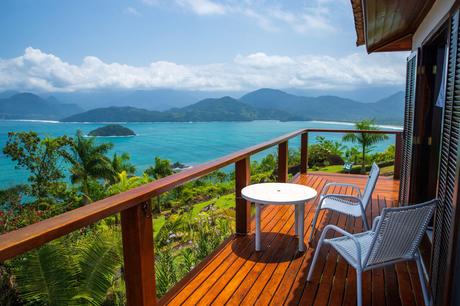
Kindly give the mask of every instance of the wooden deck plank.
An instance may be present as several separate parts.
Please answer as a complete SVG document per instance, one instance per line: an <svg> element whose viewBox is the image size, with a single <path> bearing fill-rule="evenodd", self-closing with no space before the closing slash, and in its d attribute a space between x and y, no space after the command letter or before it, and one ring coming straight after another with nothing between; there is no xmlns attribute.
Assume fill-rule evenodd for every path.
<svg viewBox="0 0 460 306"><path fill-rule="evenodd" d="M333 249L323 247L313 275L313 281L307 284L306 279L316 244L308 245L304 254L299 254L297 250L297 239L294 235L293 207L270 206L264 210L262 228L264 233L262 237L263 248L262 252L254 252L254 234L231 239L217 252L209 257L201 268L193 271L186 280L158 303L174 305L210 304L219 305L269 305L356 305L356 272ZM387 305L422 305L423 301L416 266L412 263L404 263L366 272L363 275L363 304L376 306ZM392 207L397 200L399 182L382 176L378 182L370 207L366 212L369 225L385 206ZM355 183L363 189L367 176L319 173L298 176L297 182L314 187L318 191L328 182L334 181L346 183ZM320 234L325 225L332 223L351 232L359 232L363 230L362 220L333 213L322 211L319 216L315 241L319 239ZM307 203L304 217L305 221L305 242L308 241L317 200ZM347 188L333 192L350 193L351 189Z"/></svg>

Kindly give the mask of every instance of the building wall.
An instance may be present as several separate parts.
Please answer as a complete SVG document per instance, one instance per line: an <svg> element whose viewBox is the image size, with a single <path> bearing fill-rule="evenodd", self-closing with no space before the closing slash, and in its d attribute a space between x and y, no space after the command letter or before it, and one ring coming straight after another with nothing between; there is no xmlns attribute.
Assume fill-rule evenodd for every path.
<svg viewBox="0 0 460 306"><path fill-rule="evenodd" d="M413 36L412 47L412 51L418 50L417 49L431 32L441 21L446 15L454 4L456 0L437 0Z"/></svg>

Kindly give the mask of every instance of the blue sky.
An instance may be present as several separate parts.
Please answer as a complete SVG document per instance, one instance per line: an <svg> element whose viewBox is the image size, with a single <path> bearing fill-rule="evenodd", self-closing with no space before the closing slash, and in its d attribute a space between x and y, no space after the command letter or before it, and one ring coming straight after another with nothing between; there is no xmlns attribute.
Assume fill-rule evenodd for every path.
<svg viewBox="0 0 460 306"><path fill-rule="evenodd" d="M72 91L119 88L124 89L146 89L165 88L203 90L248 90L263 87L310 89L319 90L354 89L364 86L384 86L403 85L406 53L367 55L363 47L357 48L350 1L346 0L137 0L84 0L74 1L52 0L1 0L0 5L0 89L15 89L47 91Z"/></svg>

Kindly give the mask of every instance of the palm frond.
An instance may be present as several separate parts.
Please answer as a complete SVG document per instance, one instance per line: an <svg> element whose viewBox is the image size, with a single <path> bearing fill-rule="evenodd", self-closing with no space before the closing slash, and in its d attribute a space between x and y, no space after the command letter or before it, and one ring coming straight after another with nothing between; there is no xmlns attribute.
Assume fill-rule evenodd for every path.
<svg viewBox="0 0 460 306"><path fill-rule="evenodd" d="M75 284L74 280L78 269L69 257L65 250L59 242L51 242L36 250L29 252L15 269L15 274L20 295L23 300L28 304L33 305L37 304L54 305L67 305L75 291Z"/></svg>
<svg viewBox="0 0 460 306"><path fill-rule="evenodd" d="M81 303L87 303L93 305L101 305L106 298L107 292L111 287L116 270L121 267L121 257L118 251L118 247L119 239L111 234L106 234L95 238L92 243L85 244L81 248L81 256L79 262L81 270L81 277L78 288L78 295L74 296L74 301Z"/></svg>

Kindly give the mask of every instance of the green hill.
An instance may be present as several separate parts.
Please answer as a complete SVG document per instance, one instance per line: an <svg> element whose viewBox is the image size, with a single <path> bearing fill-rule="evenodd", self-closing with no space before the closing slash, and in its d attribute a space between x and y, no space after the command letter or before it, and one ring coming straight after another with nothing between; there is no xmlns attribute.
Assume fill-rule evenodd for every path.
<svg viewBox="0 0 460 306"><path fill-rule="evenodd" d="M190 122L229 121L275 120L288 121L299 120L300 117L279 110L261 109L248 105L230 97L224 97L217 99L205 99L189 106L181 108L175 108L165 112L152 111L131 107L119 107L99 108L71 116L61 120L65 122Z"/></svg>
<svg viewBox="0 0 460 306"><path fill-rule="evenodd" d="M49 97L47 100L37 95L30 93L20 93L18 94L14 94L8 97L0 99L0 119L35 119L48 120L59 119L63 117L78 113L82 111L80 107L74 104L63 104L53 97Z"/></svg>
<svg viewBox="0 0 460 306"><path fill-rule="evenodd" d="M269 89L260 89L247 94L240 98L240 101L254 107L281 110L300 117L305 120L310 119L314 120L333 121L356 121L367 118L374 118L377 122L382 123L400 124L403 120L404 110L404 96L403 92L399 92L386 98L374 103L364 103L349 99L332 96L306 97L293 95L279 90Z"/></svg>

